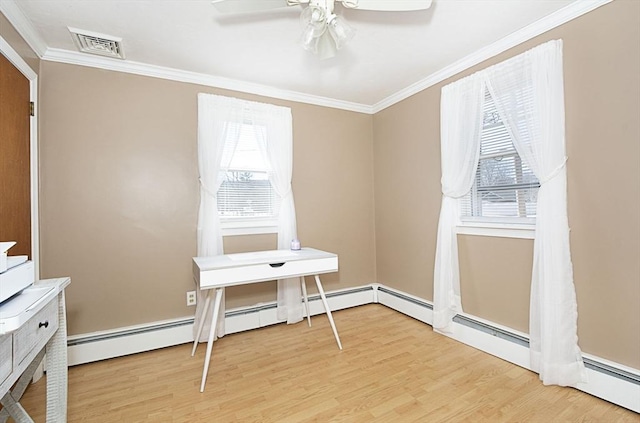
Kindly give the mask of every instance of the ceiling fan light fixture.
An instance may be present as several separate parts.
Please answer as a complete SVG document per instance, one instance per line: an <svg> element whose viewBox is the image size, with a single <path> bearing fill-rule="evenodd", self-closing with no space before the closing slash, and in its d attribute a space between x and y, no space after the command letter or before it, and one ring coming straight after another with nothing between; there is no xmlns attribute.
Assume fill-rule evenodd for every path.
<svg viewBox="0 0 640 423"><path fill-rule="evenodd" d="M311 26L317 29L319 32L318 36L322 34L326 28L327 17L326 12L323 8L316 6L307 6L302 12L300 16L301 25L305 29Z"/></svg>
<svg viewBox="0 0 640 423"><path fill-rule="evenodd" d="M267 10L289 6L303 6L304 8L300 17L302 32L300 43L304 49L312 52L322 59L333 57L339 49L343 48L355 35L355 31L344 19L333 12L336 3L341 4L344 8L361 10L378 11L403 12L425 10L429 8L433 0L211 0L214 6L221 12L243 12Z"/></svg>
<svg viewBox="0 0 640 423"><path fill-rule="evenodd" d="M315 36L315 29L310 25L304 29L301 39L300 43L304 49L313 53L316 54L318 50L318 45L320 36Z"/></svg>
<svg viewBox="0 0 640 423"><path fill-rule="evenodd" d="M325 10L319 7L313 6L309 6L303 10L300 19L303 30L300 42L305 50L311 51L312 53L317 54L318 48L318 44L320 37L327 31L326 15Z"/></svg>
<svg viewBox="0 0 640 423"><path fill-rule="evenodd" d="M344 45L354 37L356 32L342 17L334 15L332 19L329 20L328 26L329 32L335 43L337 50L341 49Z"/></svg>
<svg viewBox="0 0 640 423"><path fill-rule="evenodd" d="M325 60L336 56L337 50L335 43L331 36L327 33L326 33L318 39L317 50L315 53L320 60Z"/></svg>

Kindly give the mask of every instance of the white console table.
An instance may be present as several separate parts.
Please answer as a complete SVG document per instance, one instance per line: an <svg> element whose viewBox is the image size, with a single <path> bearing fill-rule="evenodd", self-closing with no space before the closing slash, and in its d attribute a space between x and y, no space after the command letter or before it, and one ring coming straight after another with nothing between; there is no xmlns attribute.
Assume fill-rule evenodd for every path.
<svg viewBox="0 0 640 423"><path fill-rule="evenodd" d="M0 422L6 422L9 416L18 423L34 423L19 402L46 352L47 390L46 421L53 423L65 423L67 414L67 341L65 299L64 290L70 283L69 277L37 281L24 291L0 305L0 402L3 407L0 411Z"/></svg>
<svg viewBox="0 0 640 423"><path fill-rule="evenodd" d="M336 254L310 248L304 248L296 251L284 250L276 250L193 258L193 274L201 290L208 290L205 301L203 315L205 317L211 305L211 298L215 295L210 331L208 339L200 392L204 392L209 365L217 320L221 305L222 291L225 287L246 284L296 277L300 277L301 286L306 310L307 319L310 326L310 318L306 288L304 277L313 275L326 313L339 348L342 349L338 333L320 280L319 275L338 271L338 258ZM204 317L199 324L192 351L194 356L204 324Z"/></svg>

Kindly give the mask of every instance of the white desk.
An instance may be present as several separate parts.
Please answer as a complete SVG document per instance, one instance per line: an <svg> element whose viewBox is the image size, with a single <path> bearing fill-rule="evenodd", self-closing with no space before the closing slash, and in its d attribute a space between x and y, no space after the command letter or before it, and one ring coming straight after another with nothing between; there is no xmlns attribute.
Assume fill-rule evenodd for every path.
<svg viewBox="0 0 640 423"><path fill-rule="evenodd" d="M246 284L296 277L300 277L307 318L310 326L310 318L306 288L304 277L313 275L326 313L339 348L342 349L338 333L320 280L319 275L338 271L338 258L336 254L310 248L305 248L296 251L284 250L276 250L193 258L193 274L201 290L208 290L205 301L203 316L205 316L211 306L211 299L215 291L215 298L201 384L200 392L204 392L217 321L221 305L222 291L225 287ZM194 356L204 324L204 317L200 322L195 339L192 352Z"/></svg>
<svg viewBox="0 0 640 423"><path fill-rule="evenodd" d="M66 316L64 290L70 282L69 277L37 281L21 293L3 303L0 308L0 402L4 407L0 412L0 422L5 422L10 415L17 423L29 423L33 422L19 402L46 351L47 389L46 421L54 423L66 423L67 407L67 355Z"/></svg>

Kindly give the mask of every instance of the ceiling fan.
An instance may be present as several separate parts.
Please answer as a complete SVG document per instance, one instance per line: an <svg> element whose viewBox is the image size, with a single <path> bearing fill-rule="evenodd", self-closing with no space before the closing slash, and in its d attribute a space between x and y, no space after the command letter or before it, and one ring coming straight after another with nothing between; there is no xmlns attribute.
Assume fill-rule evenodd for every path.
<svg viewBox="0 0 640 423"><path fill-rule="evenodd" d="M413 11L429 9L433 0L213 0L212 2L216 9L224 13L237 13L254 12L289 6L304 6L300 19L303 29L301 41L303 48L317 55L322 59L333 57L355 34L355 30L340 16L336 15L334 10L336 3L340 3L343 7L352 9L378 11Z"/></svg>

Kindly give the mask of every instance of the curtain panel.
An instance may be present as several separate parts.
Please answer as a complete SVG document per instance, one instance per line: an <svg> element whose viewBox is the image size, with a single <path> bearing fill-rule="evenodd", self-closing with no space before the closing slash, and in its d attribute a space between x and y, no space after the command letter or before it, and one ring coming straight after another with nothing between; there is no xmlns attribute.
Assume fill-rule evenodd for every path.
<svg viewBox="0 0 640 423"><path fill-rule="evenodd" d="M562 64L562 40L554 40L541 45L513 58L443 88L442 108L443 122L451 120L444 117L455 112L444 106L454 101L444 98L455 94L450 86L469 86L470 97L475 96L478 85L483 92L486 87L494 100L498 112L512 138L519 155L535 173L541 184L538 194L530 304L530 353L532 370L538 372L543 383L570 386L587 380L577 336L577 305L571 260L567 211L563 77ZM456 243L441 243L439 229L434 280L434 328L444 330L450 326L453 315L461 310L458 303L451 303L450 298L435 294L444 289L454 293L459 284ZM470 150L479 148L476 138L470 137L455 142L466 144ZM450 135L443 130L442 138L444 163L445 143L451 143ZM445 202L445 168L443 163L443 210ZM446 310L442 317L436 321L436 310ZM450 254L441 252L439 248L451 248ZM475 124L477 119L466 118ZM460 167L463 174L468 170Z"/></svg>
<svg viewBox="0 0 640 423"><path fill-rule="evenodd" d="M278 249L290 249L292 239L297 239L296 215L291 182L292 178L293 157L292 146L292 116L289 108L280 107L269 110L270 118L264 120L266 131L258 131L259 145L261 152L269 164L269 178L275 191L280 198L280 209L278 215ZM291 324L301 321L303 317L303 310L301 300L302 295L300 282L300 278L290 278L277 281L277 319Z"/></svg>
<svg viewBox="0 0 640 423"><path fill-rule="evenodd" d="M200 187L200 204L198 213L197 234L197 256L204 256L223 254L222 234L218 212L217 193L223 181L220 171L224 147L226 139L237 143L239 136L239 131L235 130L236 126L225 124L234 119L234 108L231 99L200 93L198 97L198 164ZM196 289L197 301L194 322L194 338L201 320L205 319L202 333L199 342L206 342L210 330L211 310L205 315L204 310L209 309L208 305L212 300L213 290L207 291L205 302L200 289ZM222 300L216 331L216 337L223 337L225 330L224 321L225 307Z"/></svg>
<svg viewBox="0 0 640 423"><path fill-rule="evenodd" d="M200 179L200 202L197 227L197 256L206 256L223 254L222 232L218 210L218 202L217 193L224 180L224 173L220 169L231 161L240 136L240 129L243 124L259 125L261 129L256 131L257 140L263 156L270 165L269 179L275 190L282 199L279 213L278 236L278 249L288 248L290 240L296 237L296 217L291 186L292 164L292 120L290 108L209 94L199 93L198 98L198 164ZM302 320L301 290L298 279L290 281L278 281L278 316L290 323ZM194 336L201 319L206 319L199 342L206 342L210 331L211 309L205 317L203 312L212 300L209 293L202 302L202 296L198 288L194 327ZM224 321L225 309L223 296L216 331L216 338L224 335Z"/></svg>
<svg viewBox="0 0 640 423"><path fill-rule="evenodd" d="M484 95L484 87L480 75L473 75L456 83L443 87L441 102L441 134L442 202L438 230L434 276L433 328L450 333L453 317L462 310L461 302L456 227L459 223L459 201L472 187L479 159L480 145L480 138L482 127L482 110Z"/></svg>

